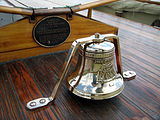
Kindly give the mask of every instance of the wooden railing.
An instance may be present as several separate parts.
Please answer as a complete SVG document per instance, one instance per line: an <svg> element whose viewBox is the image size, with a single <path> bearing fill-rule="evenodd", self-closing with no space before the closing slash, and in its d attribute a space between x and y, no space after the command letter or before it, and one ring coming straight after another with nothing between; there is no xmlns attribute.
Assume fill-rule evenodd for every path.
<svg viewBox="0 0 160 120"><path fill-rule="evenodd" d="M99 1L93 2L86 4L76 6L68 8L68 7L61 8L45 9L35 9L34 12L35 15L46 15L61 14L70 13L72 8L73 13L74 12L80 11L82 10L91 8L107 4L117 1L119 0L101 0ZM26 15L32 15L33 13L33 9L22 8L8 7L4 6L0 6L0 12L9 13L17 14Z"/></svg>

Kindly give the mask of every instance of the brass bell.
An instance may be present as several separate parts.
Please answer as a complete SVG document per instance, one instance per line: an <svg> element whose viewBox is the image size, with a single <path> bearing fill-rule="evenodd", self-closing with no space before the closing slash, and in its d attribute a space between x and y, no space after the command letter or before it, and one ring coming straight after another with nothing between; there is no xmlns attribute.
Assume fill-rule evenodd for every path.
<svg viewBox="0 0 160 120"><path fill-rule="evenodd" d="M76 53L78 52L78 59L77 64L74 71L72 73L68 78L67 81L68 87L71 92L80 97L90 99L99 100L111 98L121 93L124 87L124 79L133 79L136 75L136 73L132 71L128 71L123 73L122 67L120 50L119 39L116 35L112 34L107 34L101 35L97 33L96 34L90 37L89 37L78 39L72 43L66 62L64 64L64 68L61 76L59 80L56 84L50 96L45 98L39 98L31 101L27 103L27 108L32 109L38 108L44 106L53 101L56 97L64 79L68 76L69 73L70 64L72 63L72 59L74 58Z"/></svg>
<svg viewBox="0 0 160 120"><path fill-rule="evenodd" d="M115 96L122 92L124 85L123 78L121 74L116 72L115 61L115 48L114 44L108 41L104 41L104 42L90 44L85 48L86 43L80 45L79 48L79 54L78 63L76 67L77 69L71 74L75 75L77 71L79 71L77 76L71 79L68 79L68 86L69 90L78 96L89 99L93 99L98 100L103 99L107 99ZM99 36L101 36L96 34L95 37L96 39L100 39Z"/></svg>

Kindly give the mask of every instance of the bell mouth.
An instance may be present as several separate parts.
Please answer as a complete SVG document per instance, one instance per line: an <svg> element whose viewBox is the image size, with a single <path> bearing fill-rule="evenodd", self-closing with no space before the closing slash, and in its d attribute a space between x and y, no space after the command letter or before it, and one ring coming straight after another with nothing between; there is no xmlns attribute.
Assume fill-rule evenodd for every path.
<svg viewBox="0 0 160 120"><path fill-rule="evenodd" d="M68 87L71 92L76 95L83 98L95 100L102 100L111 98L116 96L122 92L124 87L123 77L119 74L115 74L117 75L110 81L106 82L99 82L96 84L93 83L93 73L88 73L84 75L83 75L78 85L74 88L75 84L76 84L79 77L80 76L78 76L74 78L69 80L68 83ZM106 79L105 81L107 81Z"/></svg>

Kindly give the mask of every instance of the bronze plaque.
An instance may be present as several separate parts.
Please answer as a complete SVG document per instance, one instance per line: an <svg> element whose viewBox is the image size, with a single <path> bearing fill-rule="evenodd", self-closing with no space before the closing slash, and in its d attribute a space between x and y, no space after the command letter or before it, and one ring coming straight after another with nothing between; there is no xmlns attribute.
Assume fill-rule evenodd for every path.
<svg viewBox="0 0 160 120"><path fill-rule="evenodd" d="M44 47L53 47L58 45L64 42L69 37L70 31L70 26L69 24L64 18L52 16L48 16L50 17L46 17L41 20L37 23L33 29L33 37L36 42L40 45Z"/></svg>

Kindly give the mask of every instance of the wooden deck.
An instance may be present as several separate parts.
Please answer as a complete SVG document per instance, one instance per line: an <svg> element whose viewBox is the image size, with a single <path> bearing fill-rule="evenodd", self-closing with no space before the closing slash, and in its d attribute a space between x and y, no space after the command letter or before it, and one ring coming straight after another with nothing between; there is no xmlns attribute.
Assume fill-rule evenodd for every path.
<svg viewBox="0 0 160 120"><path fill-rule="evenodd" d="M27 102L33 99L50 95L55 84L58 79L61 72L64 61L67 55L67 51L41 56L4 63L0 63L0 120L7 120L11 119L18 120L30 120L34 119L41 120L43 119L46 120L50 119L55 120L75 120L79 119L84 120L120 120L118 119L124 120L128 119L139 120L149 120L153 119L156 120L160 119L160 30L156 29L152 27L134 22L124 19L99 12L93 10L93 18L94 18L108 24L115 26L119 28L119 33L123 66L124 70L134 70L137 74L136 79L130 81L126 81L125 89L120 95L114 98L106 100L98 101L93 101L80 98L70 93L67 88L64 82L56 100L50 105L40 109L33 111L27 110L25 106ZM83 12L80 13L84 14Z"/></svg>

